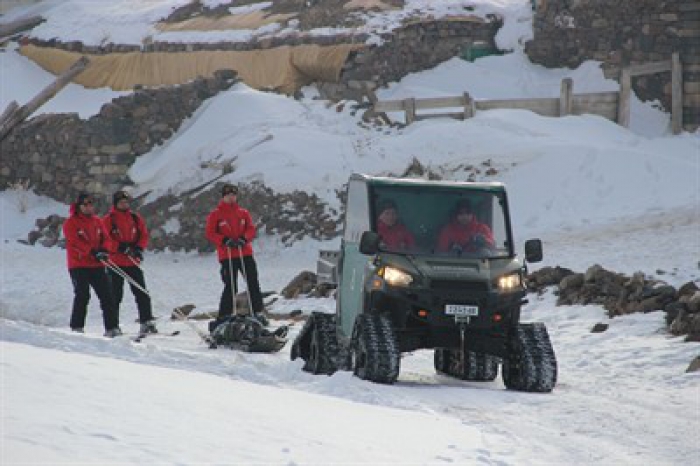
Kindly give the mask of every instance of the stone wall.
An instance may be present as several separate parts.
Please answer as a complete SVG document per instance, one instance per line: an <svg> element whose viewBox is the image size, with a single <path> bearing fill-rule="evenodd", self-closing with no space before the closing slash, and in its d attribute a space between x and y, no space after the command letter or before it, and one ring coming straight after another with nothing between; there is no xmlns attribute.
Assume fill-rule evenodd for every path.
<svg viewBox="0 0 700 466"><path fill-rule="evenodd" d="M384 42L378 46L371 46L352 55L345 66L339 83L324 83L319 86L324 97L336 99L350 98L362 102L363 88L375 89L390 82L397 81L410 73L429 69L453 57L461 55L470 47L478 46L496 50L494 38L502 24L501 20L495 17L485 20L470 18L428 21L412 23L383 36Z"/></svg>
<svg viewBox="0 0 700 466"><path fill-rule="evenodd" d="M528 289L532 292L542 293L546 287L554 286L557 297L557 305L601 305L611 318L639 312L647 313L661 310L665 312L665 320L670 332L678 336L684 335L686 341L700 342L700 290L695 282L687 282L678 289L662 281L646 277L641 271L629 276L607 270L599 265L590 266L584 273L576 273L572 270L560 267L545 267L534 272L527 277Z"/></svg>
<svg viewBox="0 0 700 466"><path fill-rule="evenodd" d="M615 2L600 0L539 0L534 19L534 39L526 44L526 52L532 61L550 67L575 67L589 59L602 61L606 67L619 67L656 61L669 60L673 52L679 51L683 67L684 93L684 127L691 131L700 126L700 3L696 0L619 0ZM634 91L644 100L659 99L670 112L671 104L670 72L633 78Z"/></svg>
<svg viewBox="0 0 700 466"><path fill-rule="evenodd" d="M249 210L258 230L258 234L277 235L284 244L289 244L306 237L322 240L334 238L340 229L342 220L342 212L329 207L316 195L297 190L290 193L277 193L259 183L239 185L239 201L242 206ZM221 183L215 183L195 192L186 193L179 196L165 196L139 209L145 218L151 234L151 242L150 249L157 250L165 249L206 252L215 250L213 245L207 241L204 235L206 216L219 203Z"/></svg>
<svg viewBox="0 0 700 466"><path fill-rule="evenodd" d="M343 212L330 207L315 195L297 190L290 193L277 193L259 183L239 184L239 201L243 207L249 210L258 230L258 234L278 235L283 244L289 245L307 236L321 241L336 237L341 227ZM212 252L215 248L205 237L206 216L220 201L220 189L223 183L217 182L177 195L168 195L139 207L140 202L136 199L132 208L142 214L150 233L149 250L161 251L166 249L184 251ZM46 247L65 246L61 228L66 216L52 215L44 219L37 219L34 230L28 233L26 243L32 245L38 244ZM338 200L344 205L344 191L337 191ZM108 204L100 206L100 216L107 212Z"/></svg>
<svg viewBox="0 0 700 466"><path fill-rule="evenodd" d="M65 202L73 201L79 191L85 190L108 199L112 192L132 183L126 172L138 157L148 152L155 146L163 143L177 131L183 121L195 111L204 100L233 85L236 81L235 73L221 70L214 78L197 80L184 86L156 89L138 89L133 94L117 98L102 107L100 113L84 121L75 114L44 114L18 125L1 143L0 190L19 181L27 182L34 192Z"/></svg>
<svg viewBox="0 0 700 466"><path fill-rule="evenodd" d="M179 43L163 42L151 42L141 46L109 43L97 46L86 45L79 41L62 42L54 39L50 40L45 40L34 38L23 39L23 44L31 44L42 47L55 48L73 52L100 55L112 53L141 52L168 52L172 53L188 51L244 51L261 50L284 46L313 45L326 46L344 44L362 44L368 39L368 34L341 34L330 36L314 36L302 33L293 33L283 36L278 36L254 38L246 42Z"/></svg>

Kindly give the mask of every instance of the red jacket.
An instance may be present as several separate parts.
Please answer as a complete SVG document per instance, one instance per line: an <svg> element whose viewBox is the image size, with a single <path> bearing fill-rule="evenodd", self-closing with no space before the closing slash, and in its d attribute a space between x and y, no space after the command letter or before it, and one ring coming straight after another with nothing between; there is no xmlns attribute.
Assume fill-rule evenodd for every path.
<svg viewBox="0 0 700 466"><path fill-rule="evenodd" d="M110 253L110 259L117 265L121 267L127 267L135 265L131 258L125 254L118 251L120 243L130 243L131 246L137 246L144 250L148 244L149 236L144 220L140 215L129 210L123 211L112 207L107 215L102 218L105 231L109 238L108 249ZM137 259L134 259L137 264L141 262Z"/></svg>
<svg viewBox="0 0 700 466"><path fill-rule="evenodd" d="M225 238L237 239L242 237L246 239L246 244L242 248L242 256L251 256L253 253L252 245L251 243L256 233L256 228L248 211L237 204L228 204L222 201L218 205L207 217L205 234L208 240L212 242L217 248L218 258L220 262L229 258L229 249L231 253L230 257L239 257L238 247L232 248L228 248L222 244Z"/></svg>
<svg viewBox="0 0 700 466"><path fill-rule="evenodd" d="M390 250L412 250L415 246L415 239L412 233L401 223L396 223L392 227L381 221L377 221L377 226L378 232L385 246Z"/></svg>
<svg viewBox="0 0 700 466"><path fill-rule="evenodd" d="M63 225L63 233L66 240L67 262L69 269L80 268L99 268L105 266L92 255L92 251L99 249L103 249L107 250L108 242L107 234L104 230L102 222L97 215L86 216L80 212L77 204L72 204L70 208L70 215Z"/></svg>
<svg viewBox="0 0 700 466"><path fill-rule="evenodd" d="M440 252L447 252L456 245L462 248L467 252L475 252L476 248L471 241L477 235L483 235L487 246L494 247L494 241L491 229L486 225L474 220L465 225L458 223L456 220L443 227L439 235L437 249Z"/></svg>

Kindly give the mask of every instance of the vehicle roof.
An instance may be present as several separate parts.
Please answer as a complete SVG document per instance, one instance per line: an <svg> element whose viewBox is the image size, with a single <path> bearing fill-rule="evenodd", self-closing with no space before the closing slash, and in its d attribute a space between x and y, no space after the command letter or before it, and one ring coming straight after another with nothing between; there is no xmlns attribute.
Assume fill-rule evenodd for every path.
<svg viewBox="0 0 700 466"><path fill-rule="evenodd" d="M500 182L478 182L456 181L434 180L429 180L410 178L398 178L374 176L363 174L352 174L349 180L354 180L363 181L371 185L407 186L407 187L420 186L446 188L455 188L476 190L499 191L505 191L505 185Z"/></svg>

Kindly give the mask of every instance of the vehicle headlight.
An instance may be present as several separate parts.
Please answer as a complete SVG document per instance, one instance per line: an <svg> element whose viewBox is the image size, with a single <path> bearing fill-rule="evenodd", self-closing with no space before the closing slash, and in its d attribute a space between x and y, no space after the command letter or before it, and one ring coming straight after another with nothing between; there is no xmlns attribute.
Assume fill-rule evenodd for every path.
<svg viewBox="0 0 700 466"><path fill-rule="evenodd" d="M387 284L394 286L407 286L412 283L413 277L409 274L399 269L392 267L387 266L383 268L381 276L382 275Z"/></svg>
<svg viewBox="0 0 700 466"><path fill-rule="evenodd" d="M499 290L504 291L512 291L522 287L522 281L520 273L516 273L500 277L497 282Z"/></svg>

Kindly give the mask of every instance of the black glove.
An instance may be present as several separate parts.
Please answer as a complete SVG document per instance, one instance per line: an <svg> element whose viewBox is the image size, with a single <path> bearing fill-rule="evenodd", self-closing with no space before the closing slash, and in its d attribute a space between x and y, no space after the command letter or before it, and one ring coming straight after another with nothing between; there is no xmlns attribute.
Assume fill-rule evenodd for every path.
<svg viewBox="0 0 700 466"><path fill-rule="evenodd" d="M97 260L101 262L105 261L109 259L109 255L108 252L102 249L97 249L99 250L94 250L93 249L92 254Z"/></svg>
<svg viewBox="0 0 700 466"><path fill-rule="evenodd" d="M223 246L230 247L236 247L237 245L237 240L234 240L236 239L226 237L222 242Z"/></svg>
<svg viewBox="0 0 700 466"><path fill-rule="evenodd" d="M485 237L481 234L476 234L472 239L473 244L478 248L483 248L487 246L487 242Z"/></svg>
<svg viewBox="0 0 700 466"><path fill-rule="evenodd" d="M128 253L127 254L131 257L141 261L143 260L143 250L142 248L138 246L134 246L133 248L130 248Z"/></svg>
<svg viewBox="0 0 700 466"><path fill-rule="evenodd" d="M242 247L246 245L247 241L244 237L240 237L236 242L235 246L238 247Z"/></svg>
<svg viewBox="0 0 700 466"><path fill-rule="evenodd" d="M118 252L125 254L129 254L128 253L131 247L130 243L122 242L120 242L118 248Z"/></svg>

